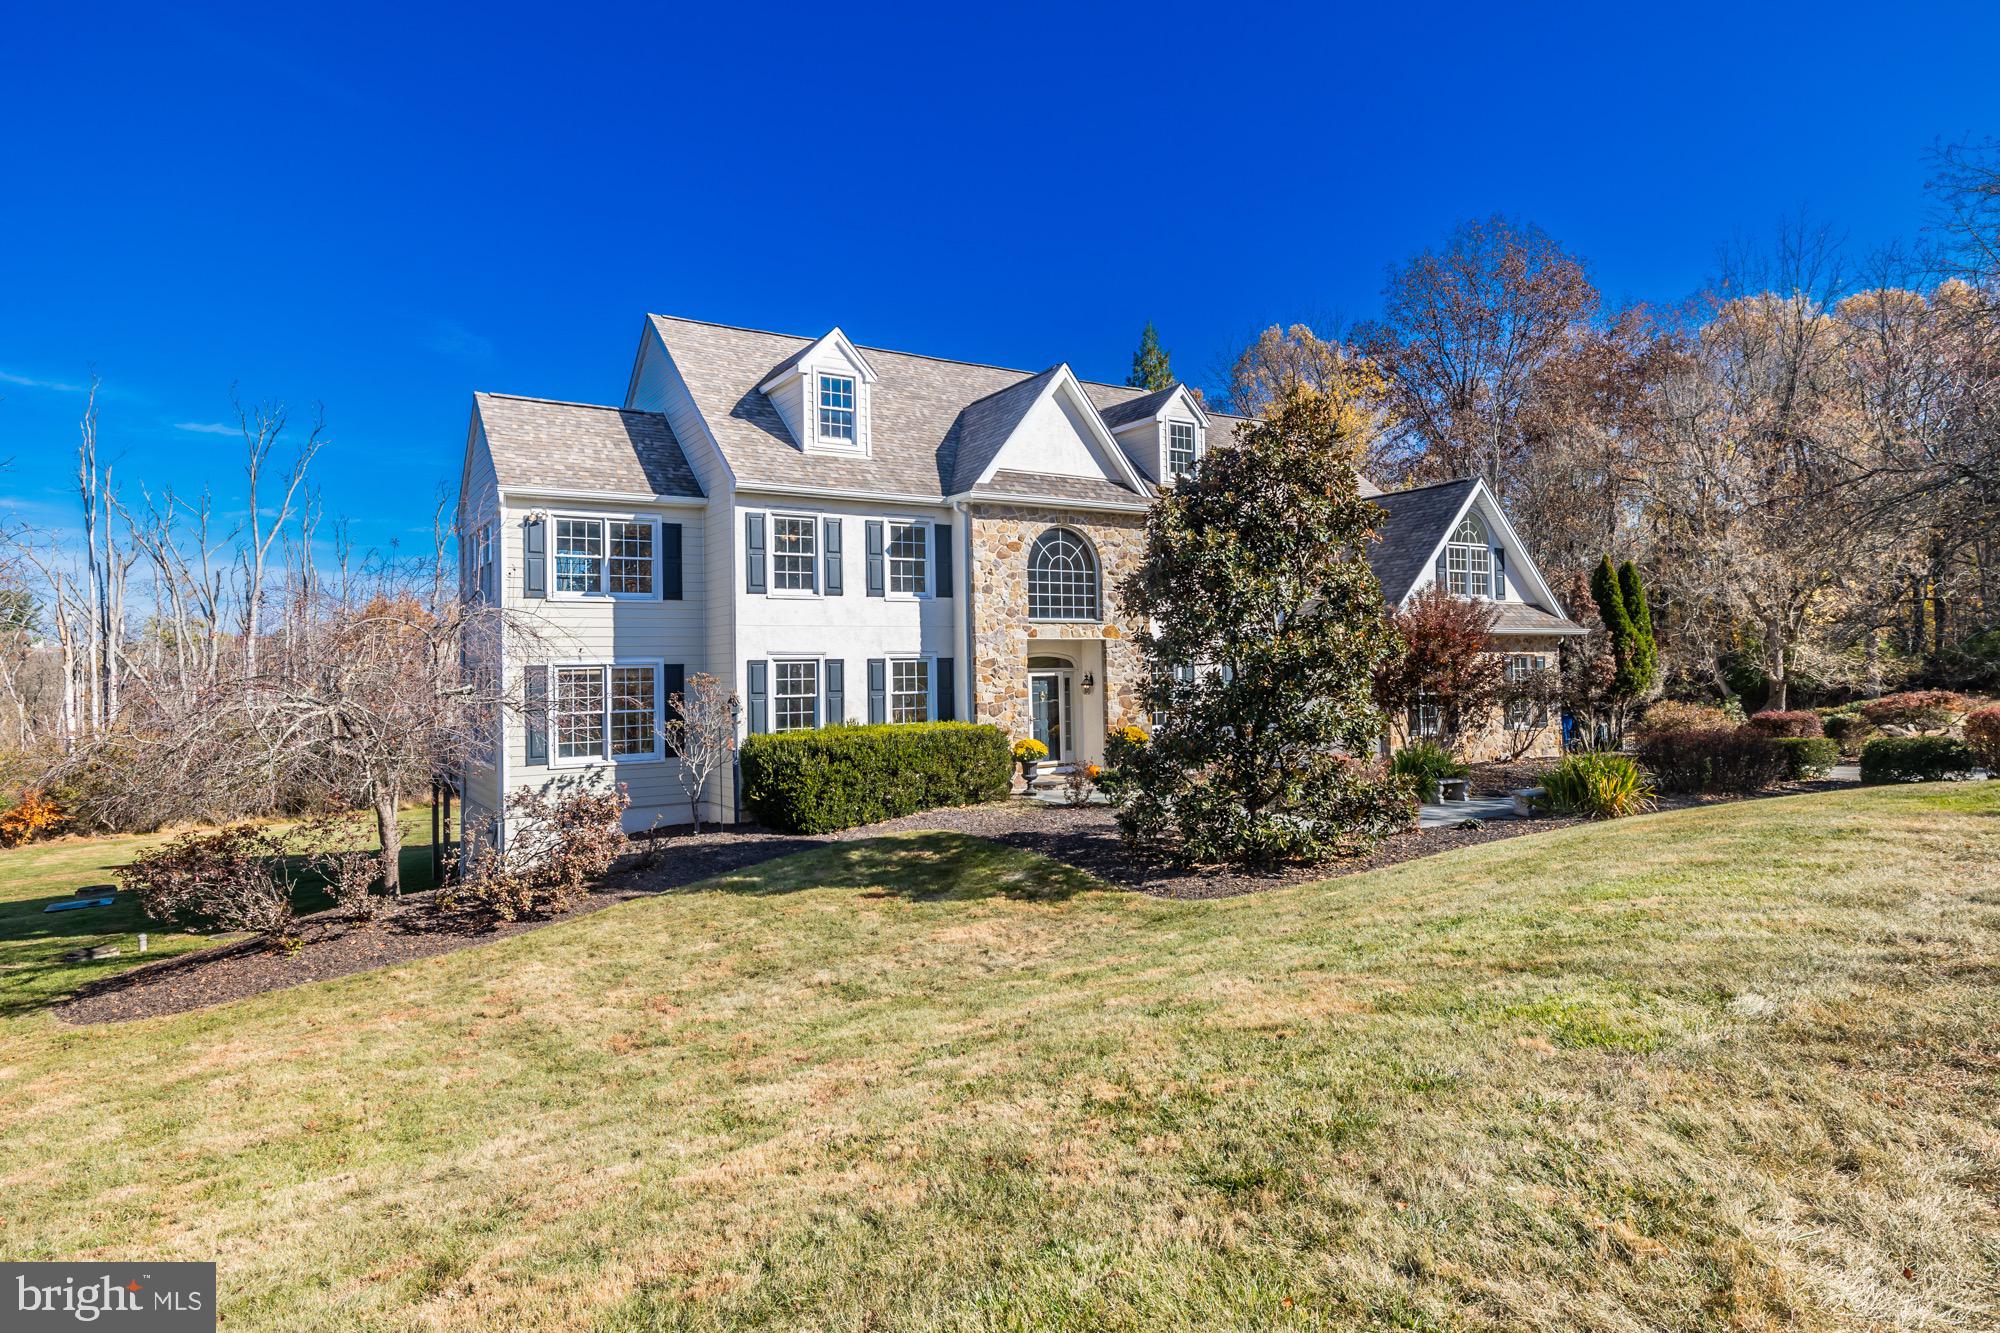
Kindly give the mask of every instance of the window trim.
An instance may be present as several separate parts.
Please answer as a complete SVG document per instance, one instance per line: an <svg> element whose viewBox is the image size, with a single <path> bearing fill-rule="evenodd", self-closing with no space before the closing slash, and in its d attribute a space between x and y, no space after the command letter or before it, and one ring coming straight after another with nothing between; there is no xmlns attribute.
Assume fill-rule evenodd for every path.
<svg viewBox="0 0 2000 1333"><path fill-rule="evenodd" d="M790 510L767 510L766 516L765 558L767 562L765 597L793 600L817 600L825 597L824 580L821 563L824 557L824 542L821 524L826 515ZM812 545L807 557L811 586L803 589L779 587L777 562L779 558L777 525L780 520L796 520L806 524L810 533Z"/></svg>
<svg viewBox="0 0 2000 1333"><path fill-rule="evenodd" d="M547 753L546 766L552 769L588 769L663 762L666 758L662 728L664 717L665 658L576 659L554 660L539 664L535 667L547 673L546 703ZM587 757L560 757L557 734L558 698L555 673L562 669L596 669L603 689L602 740L599 754ZM620 667L647 667L653 670L654 690L651 753L611 756L611 670Z"/></svg>
<svg viewBox="0 0 2000 1333"><path fill-rule="evenodd" d="M897 601L922 601L935 597L935 553L933 549L937 527L933 519L890 515L879 516L883 526L883 598ZM915 591L896 591L894 585L893 529L896 525L916 529L920 532L921 556L923 574L921 586Z"/></svg>
<svg viewBox="0 0 2000 1333"><path fill-rule="evenodd" d="M809 376L811 386L809 408L812 413L812 437L819 447L854 452L861 451L862 425L862 377L851 369L837 372L814 367ZM826 383L830 380L846 380L850 405L846 408L828 407L823 402ZM848 412L850 435L827 434L822 413L844 411Z"/></svg>
<svg viewBox="0 0 2000 1333"><path fill-rule="evenodd" d="M1165 422L1164 457L1163 477L1169 481L1192 476L1204 453L1201 429L1197 423L1170 419ZM1173 438L1175 429L1185 427L1189 433L1189 462L1186 472L1176 470L1173 463Z"/></svg>
<svg viewBox="0 0 2000 1333"><path fill-rule="evenodd" d="M824 654L795 654L770 657L770 676L767 686L770 731L775 734L798 730L812 730L825 726L825 697ZM780 700L790 698L803 698L808 696L782 694L779 687L784 666L809 665L813 667L812 702L812 724L807 727L786 727L780 725Z"/></svg>
<svg viewBox="0 0 2000 1333"><path fill-rule="evenodd" d="M1494 563L1490 526L1474 510L1467 510L1454 525L1444 544L1446 589L1455 595L1494 600ZM1459 531L1470 522L1484 535L1483 540L1469 542L1460 540ZM1465 585L1463 589L1454 586L1455 576L1462 576ZM1474 573L1479 573L1483 588L1474 588ZM1455 556L1462 560L1463 568L1454 569L1453 564ZM1478 553L1479 565L1475 571L1472 553Z"/></svg>
<svg viewBox="0 0 2000 1333"><path fill-rule="evenodd" d="M547 595L550 600L573 601L652 601L661 599L661 563L664 519L655 515L615 513L603 514L552 511L548 516L547 561ZM608 590L612 556L609 524L614 523L645 525L650 531L649 590L644 592L612 592ZM565 521L596 524L600 540L596 589L586 591L568 590L561 587L559 564L561 556L559 541L560 524Z"/></svg>
<svg viewBox="0 0 2000 1333"><path fill-rule="evenodd" d="M1063 624L1104 623L1104 585L1103 564L1095 545L1087 535L1070 525L1058 523L1047 526L1029 542L1023 556L1026 565L1024 590L1027 598L1027 619L1032 623ZM1061 616L1037 615L1035 609L1035 583L1034 562L1036 553L1044 539L1053 533L1063 533L1073 539L1082 547L1090 562L1092 607L1088 616L1065 615Z"/></svg>
<svg viewBox="0 0 2000 1333"><path fill-rule="evenodd" d="M885 675L884 708L885 721L893 725L916 725L911 722L897 722L894 716L896 695L895 684L895 669L897 664L923 663L925 667L926 708L924 717L917 722L936 722L938 712L938 689L937 654L911 653L885 655Z"/></svg>

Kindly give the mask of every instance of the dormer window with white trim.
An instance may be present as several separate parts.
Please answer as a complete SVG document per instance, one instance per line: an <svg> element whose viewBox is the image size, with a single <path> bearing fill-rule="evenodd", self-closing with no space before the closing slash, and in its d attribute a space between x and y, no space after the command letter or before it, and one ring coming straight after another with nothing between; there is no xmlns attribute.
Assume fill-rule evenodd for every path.
<svg viewBox="0 0 2000 1333"><path fill-rule="evenodd" d="M818 374L818 434L821 442L850 448L856 446L856 390L853 376Z"/></svg>
<svg viewBox="0 0 2000 1333"><path fill-rule="evenodd" d="M1189 477L1193 475L1198 458L1196 426L1191 422L1171 421L1167 423L1168 441L1167 452L1168 476L1175 478Z"/></svg>
<svg viewBox="0 0 2000 1333"><path fill-rule="evenodd" d="M1448 590L1455 594L1486 598L1493 595L1493 569L1492 552L1485 526L1476 514L1468 513L1455 531L1446 549L1446 573Z"/></svg>

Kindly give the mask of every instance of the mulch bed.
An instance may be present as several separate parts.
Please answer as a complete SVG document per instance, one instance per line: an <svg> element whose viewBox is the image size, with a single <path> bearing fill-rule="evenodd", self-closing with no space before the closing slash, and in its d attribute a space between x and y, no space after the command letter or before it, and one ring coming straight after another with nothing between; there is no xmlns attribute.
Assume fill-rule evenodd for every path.
<svg viewBox="0 0 2000 1333"><path fill-rule="evenodd" d="M1118 886L1173 900L1218 899L1366 871L1465 847L1572 826L1577 819L1495 820L1474 828L1432 829L1392 836L1366 855L1317 866L1254 874L1225 869L1195 870L1136 860L1126 851L1106 806L1060 807L1018 798L990 805L929 811L831 835L790 835L753 827L666 832L654 857L632 857L569 912L557 917L512 923L470 920L439 908L430 892L408 895L393 913L370 924L344 921L329 913L302 919L302 948L290 957L252 940L221 945L138 967L89 985L53 1008L60 1020L77 1024L123 1021L183 1012L270 991L410 961L516 935L639 897L655 895L817 846L908 831L941 830L976 836L1066 863ZM1769 793L1777 796L1830 789L1851 784L1826 779ZM1494 777L1495 791L1525 785L1517 771ZM1739 798L1662 800L1660 808L1677 808Z"/></svg>

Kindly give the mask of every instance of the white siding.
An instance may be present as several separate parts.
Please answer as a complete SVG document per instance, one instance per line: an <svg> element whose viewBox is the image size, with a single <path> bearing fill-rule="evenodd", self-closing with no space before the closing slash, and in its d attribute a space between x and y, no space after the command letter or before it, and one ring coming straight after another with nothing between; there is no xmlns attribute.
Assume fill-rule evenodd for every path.
<svg viewBox="0 0 2000 1333"><path fill-rule="evenodd" d="M543 505L510 500L503 509L501 552L504 601L511 614L506 653L510 691L518 692L523 669L528 663L652 661L681 665L687 675L711 669L703 592L707 575L705 508L688 506L625 506L562 502ZM681 526L684 600L523 597L523 534L526 517L541 508L555 515L654 518ZM560 777L580 776L595 782L624 782L632 804L625 823L630 831L687 821L688 805L675 760L599 762L588 766L528 764L525 729L517 717L506 726L505 775L508 792ZM703 818L716 818L713 793Z"/></svg>

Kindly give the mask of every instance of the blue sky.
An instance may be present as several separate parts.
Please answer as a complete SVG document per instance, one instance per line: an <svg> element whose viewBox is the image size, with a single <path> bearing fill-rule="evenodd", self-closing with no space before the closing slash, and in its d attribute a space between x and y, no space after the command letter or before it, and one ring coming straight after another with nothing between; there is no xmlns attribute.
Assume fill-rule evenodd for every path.
<svg viewBox="0 0 2000 1333"><path fill-rule="evenodd" d="M318 473L326 502L368 543L421 540L435 488L455 478L473 390L616 402L646 310L810 334L840 323L857 341L1036 369L1066 359L1085 377L1122 379L1141 324L1156 321L1183 377L1203 383L1226 351L1269 322L1373 314L1387 266L1441 239L1458 219L1497 211L1535 222L1584 257L1612 300L1677 301L1699 284L1725 242L1762 239L1803 208L1865 248L1916 235L1926 219L1924 152L1937 140L2000 132L2000 12L1989 6L1735 5L1715 7L1365 6L930 7L900 15L879 6L389 7L30 7L11 11L0 61L0 396L0 495L18 518L64 520L82 383L103 376L103 445L129 483L229 489L239 474L229 395L325 406L333 443Z"/></svg>

